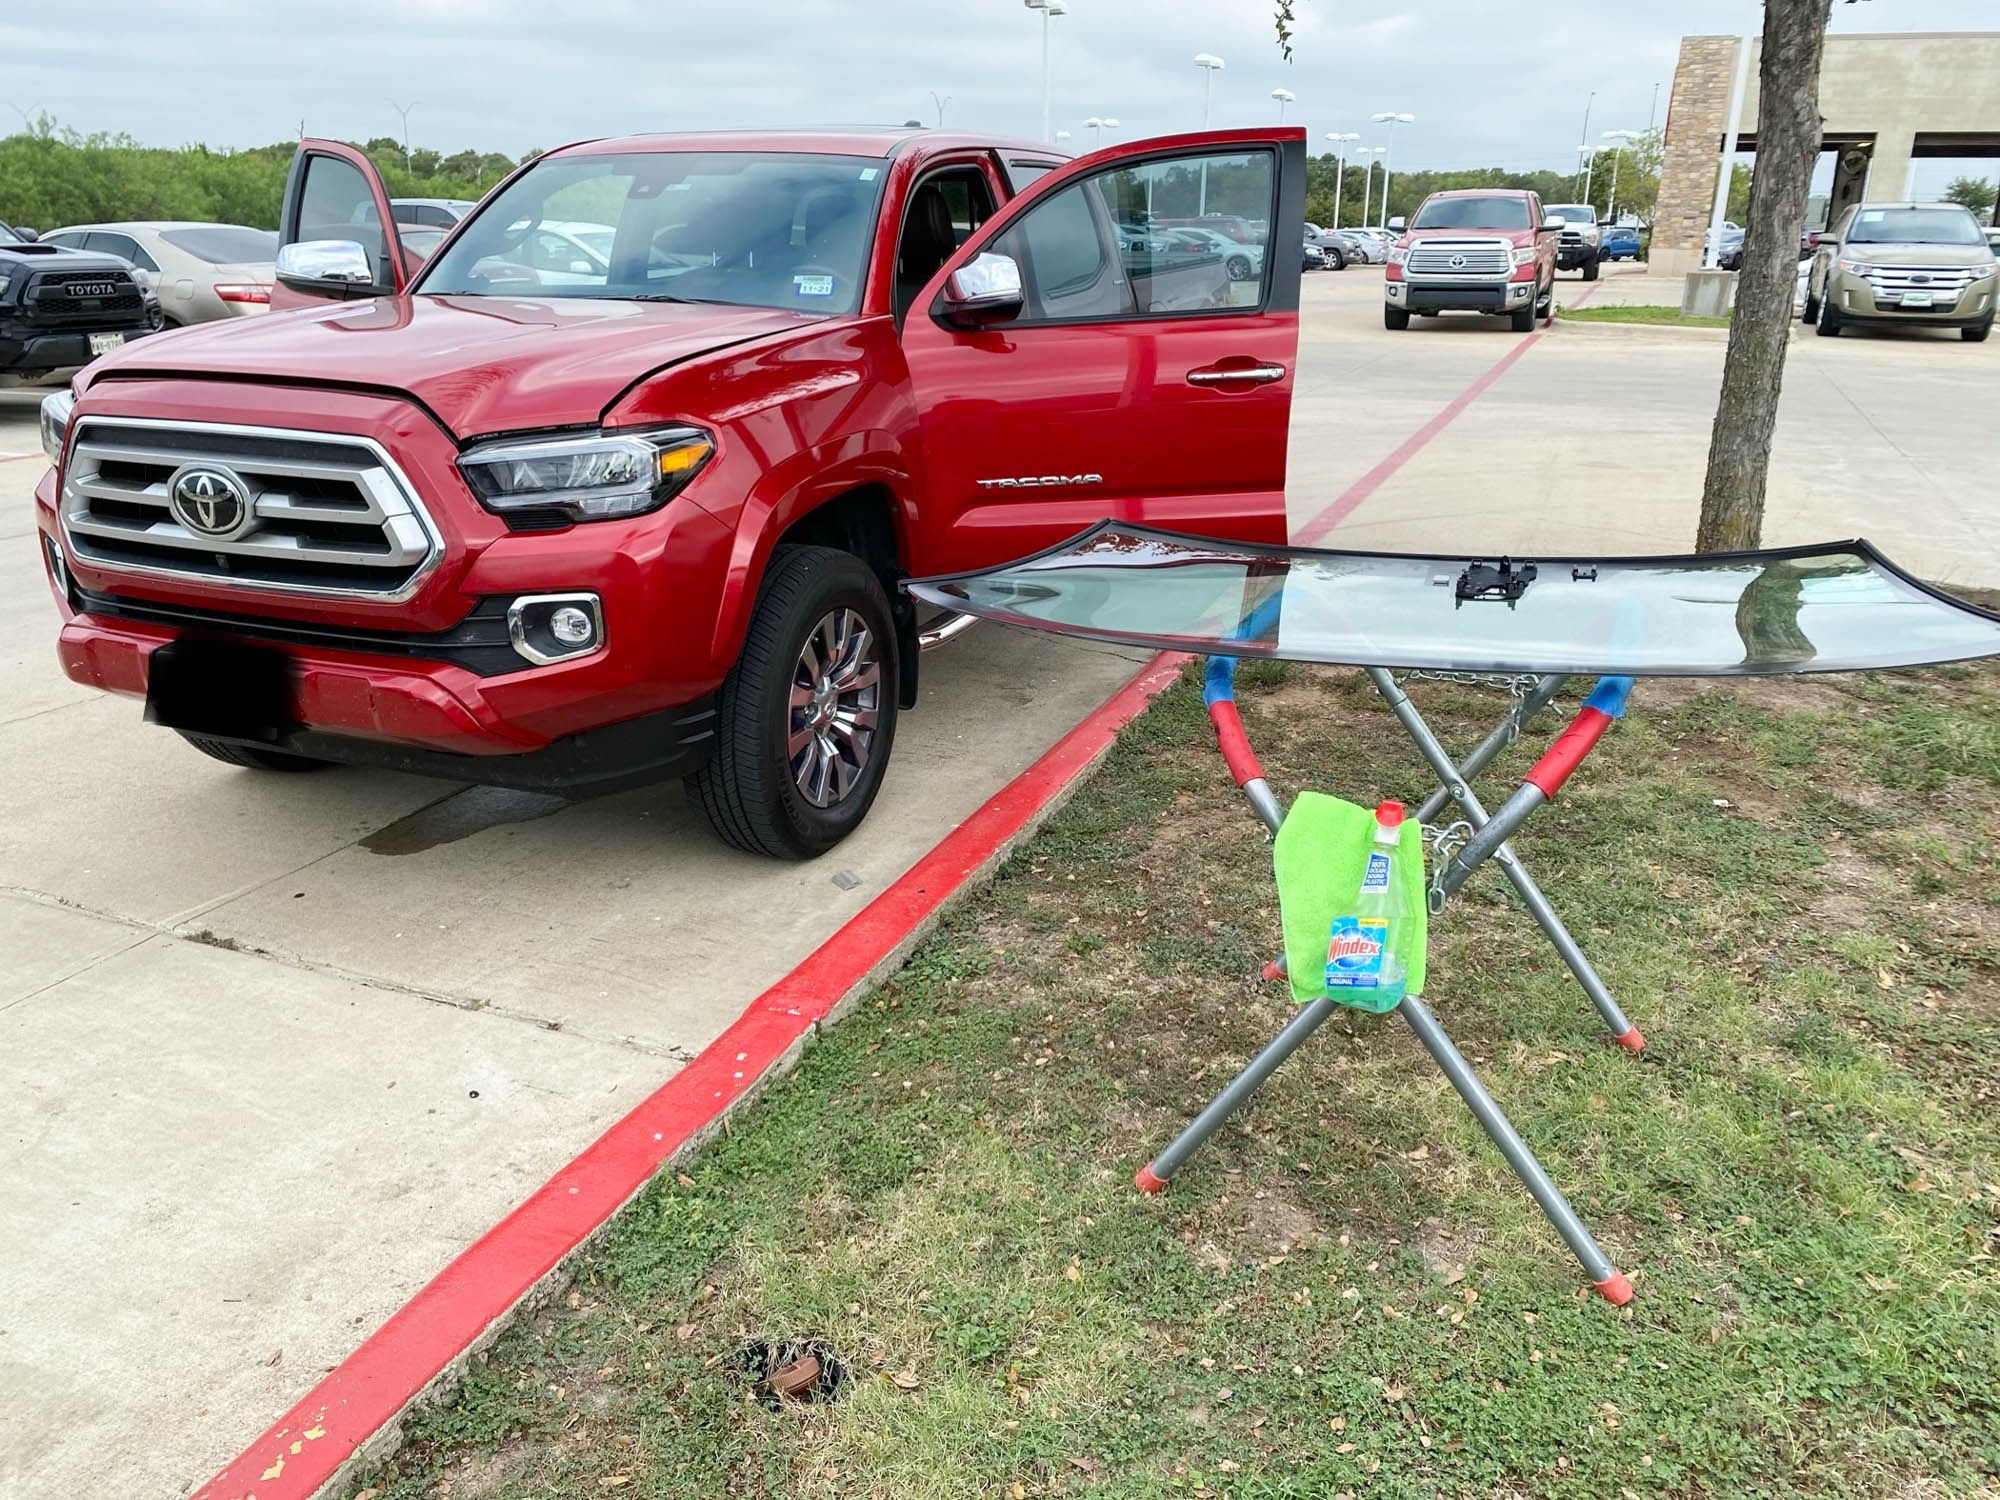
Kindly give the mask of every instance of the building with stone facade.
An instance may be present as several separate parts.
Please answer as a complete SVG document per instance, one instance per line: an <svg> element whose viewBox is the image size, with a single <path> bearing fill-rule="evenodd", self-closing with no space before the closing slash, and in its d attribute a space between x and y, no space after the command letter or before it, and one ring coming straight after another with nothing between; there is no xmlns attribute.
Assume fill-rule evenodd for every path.
<svg viewBox="0 0 2000 1500"><path fill-rule="evenodd" d="M1969 33L1831 34L1826 40L1820 83L1823 150L1839 152L1826 211L1828 221L1852 203L1894 201L1908 197L1913 159L2000 156L2000 32ZM1730 36L1683 37L1671 92L1650 254L1654 270L1677 275L1698 266L1722 160L1733 80L1742 39ZM1760 46L1754 39L1736 150L1755 151Z"/></svg>

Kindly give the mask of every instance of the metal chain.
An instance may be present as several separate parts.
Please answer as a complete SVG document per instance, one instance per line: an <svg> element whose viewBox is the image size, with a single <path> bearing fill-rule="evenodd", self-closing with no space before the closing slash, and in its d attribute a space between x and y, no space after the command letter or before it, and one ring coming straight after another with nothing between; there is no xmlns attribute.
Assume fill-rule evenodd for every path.
<svg viewBox="0 0 2000 1500"><path fill-rule="evenodd" d="M1427 826L1423 832L1431 847L1433 875L1427 889L1426 900L1427 907L1432 916L1441 913L1447 900L1442 881L1450 861L1472 836L1475 830L1468 821L1458 820L1448 824Z"/></svg>
<svg viewBox="0 0 2000 1500"><path fill-rule="evenodd" d="M1478 686L1504 691L1517 701L1524 700L1540 680L1535 674L1509 674L1423 669L1415 669L1402 674L1398 681L1436 681Z"/></svg>

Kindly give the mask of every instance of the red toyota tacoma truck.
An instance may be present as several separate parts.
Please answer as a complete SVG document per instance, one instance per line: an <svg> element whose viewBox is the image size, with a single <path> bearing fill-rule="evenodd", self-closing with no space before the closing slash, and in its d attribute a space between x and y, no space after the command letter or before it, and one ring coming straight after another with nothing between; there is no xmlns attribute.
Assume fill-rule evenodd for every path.
<svg viewBox="0 0 2000 1500"><path fill-rule="evenodd" d="M1297 332L1299 256L1266 255L1256 278L1232 282L1219 257L1150 258L1145 223L1210 209L1269 223L1273 246L1300 242L1304 132L1271 127L1137 141L1068 162L1041 144L913 129L649 136L575 144L540 156L496 188L420 266L394 235L387 194L364 155L338 142L302 141L287 179L273 316L167 333L97 361L42 413L52 467L35 492L40 547L62 618L59 658L74 680L147 699L147 714L220 761L280 772L347 762L578 796L678 776L725 841L779 857L822 853L860 822L882 781L900 709L916 702L919 624L901 579L999 564L1114 516L1232 538L1283 541L1287 426Z"/></svg>
<svg viewBox="0 0 2000 1500"><path fill-rule="evenodd" d="M1508 316L1514 332L1530 332L1538 318L1552 320L1561 217L1545 217L1538 195L1526 190L1468 189L1429 194L1408 222L1392 218L1390 228L1404 231L1391 248L1385 270L1384 323L1391 330L1407 329L1412 314L1431 318L1442 311L1471 311Z"/></svg>

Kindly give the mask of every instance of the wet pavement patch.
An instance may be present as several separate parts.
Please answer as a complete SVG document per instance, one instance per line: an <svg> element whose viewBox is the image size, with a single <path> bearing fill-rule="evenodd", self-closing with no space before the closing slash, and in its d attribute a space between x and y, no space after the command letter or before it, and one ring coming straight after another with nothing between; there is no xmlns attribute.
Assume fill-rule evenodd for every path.
<svg viewBox="0 0 2000 1500"><path fill-rule="evenodd" d="M571 805L569 798L497 787L474 786L445 797L387 825L359 841L362 848L382 855L405 855L423 852L507 824L525 822L552 815Z"/></svg>
<svg viewBox="0 0 2000 1500"><path fill-rule="evenodd" d="M804 1340L777 1342L754 1340L746 1342L735 1356L734 1367L760 1403L774 1410L788 1402L825 1404L837 1400L848 1382L847 1367L825 1340L810 1338Z"/></svg>

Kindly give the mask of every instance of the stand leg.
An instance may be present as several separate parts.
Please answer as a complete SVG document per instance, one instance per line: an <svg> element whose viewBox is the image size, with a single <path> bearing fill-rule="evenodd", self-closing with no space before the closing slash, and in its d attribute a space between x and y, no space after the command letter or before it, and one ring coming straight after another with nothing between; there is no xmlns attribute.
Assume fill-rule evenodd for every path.
<svg viewBox="0 0 2000 1500"><path fill-rule="evenodd" d="M1469 782L1504 748L1513 742L1525 726L1553 697L1567 679L1563 675L1544 675L1536 685L1456 768L1456 780ZM1421 824L1429 824L1453 799L1449 786L1441 785L1419 808L1415 818Z"/></svg>
<svg viewBox="0 0 2000 1500"><path fill-rule="evenodd" d="M1580 984L1619 1045L1635 1052L1643 1048L1643 1036L1629 1021L1527 870L1504 842L1492 854ZM1372 681L1443 784L1443 791L1456 802L1475 831L1484 828L1490 817L1449 755L1388 671L1373 667L1367 670Z"/></svg>
<svg viewBox="0 0 2000 1500"><path fill-rule="evenodd" d="M1419 997L1409 994L1398 1008L1409 1024L1582 1265L1597 1290L1614 1305L1623 1305L1633 1297L1628 1279L1614 1267Z"/></svg>
<svg viewBox="0 0 2000 1500"><path fill-rule="evenodd" d="M1162 1152L1135 1174L1135 1185L1145 1192L1160 1192L1178 1169L1321 1024L1340 1008L1338 1001L1323 997L1301 1008L1284 1027L1180 1133Z"/></svg>

